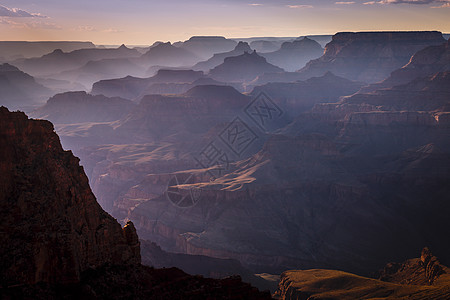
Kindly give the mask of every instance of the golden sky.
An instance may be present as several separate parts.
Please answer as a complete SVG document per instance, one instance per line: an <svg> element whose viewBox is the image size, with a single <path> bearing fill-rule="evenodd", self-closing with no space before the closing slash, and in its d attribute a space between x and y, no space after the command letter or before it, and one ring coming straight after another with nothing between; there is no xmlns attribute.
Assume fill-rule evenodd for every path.
<svg viewBox="0 0 450 300"><path fill-rule="evenodd" d="M380 0L376 1L282 0L198 0L191 1L173 0L160 1L146 0L42 0L38 1L16 0L0 0L0 40L70 40L91 41L97 44L110 44L147 45L159 40L173 42L186 39L194 35L219 35L229 37L272 36L298 36L310 34L333 34L340 31L416 30L436 30L450 33L450 0Z"/></svg>

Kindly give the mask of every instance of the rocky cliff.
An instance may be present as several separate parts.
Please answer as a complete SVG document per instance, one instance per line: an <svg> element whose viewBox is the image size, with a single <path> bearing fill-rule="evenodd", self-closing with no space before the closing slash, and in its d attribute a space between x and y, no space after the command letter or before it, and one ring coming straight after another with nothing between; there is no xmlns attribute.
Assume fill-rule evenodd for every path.
<svg viewBox="0 0 450 300"><path fill-rule="evenodd" d="M89 187L88 180L79 164L79 160L73 156L71 152L63 150L50 122L29 120L25 114L18 112L12 114L4 106L0 110L0 186L1 242L3 246L0 254L2 267L0 276L3 287L41 282L56 283L79 282L82 272L92 267L99 267L107 263L122 264L140 264L139 244L134 227L130 224L123 229L113 218L101 209Z"/></svg>
<svg viewBox="0 0 450 300"><path fill-rule="evenodd" d="M393 71L407 64L413 54L427 47L442 44L445 40L440 32L364 32L354 33L345 32L334 35L332 40L325 48L325 52L323 56L310 62L303 68L299 72L306 78L323 75L325 72L330 71L339 76L354 80L370 83L378 82L385 79Z"/></svg>
<svg viewBox="0 0 450 300"><path fill-rule="evenodd" d="M141 265L140 244L133 222L128 222L122 229L117 221L101 209L90 189L87 178L78 160L71 152L63 150L51 123L47 121L30 120L23 112L12 113L1 106L0 115L0 239L2 245L0 252L0 296L5 299L271 299L269 292L261 292L241 280L238 275L217 280L189 275L176 268L157 270Z"/></svg>

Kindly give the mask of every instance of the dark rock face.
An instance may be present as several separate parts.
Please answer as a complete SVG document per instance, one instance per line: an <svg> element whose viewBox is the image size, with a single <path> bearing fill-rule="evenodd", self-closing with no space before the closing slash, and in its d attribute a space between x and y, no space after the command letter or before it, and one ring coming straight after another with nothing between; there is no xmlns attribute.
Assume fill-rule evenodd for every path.
<svg viewBox="0 0 450 300"><path fill-rule="evenodd" d="M164 251L156 244L149 241L141 240L142 265L151 266L157 268L165 268L176 267L190 274L220 279L235 275L240 275L244 281L250 283L261 290L275 290L276 285L256 276L249 270L242 266L239 261L231 259L222 259L199 255L191 255L180 253L172 253Z"/></svg>
<svg viewBox="0 0 450 300"><path fill-rule="evenodd" d="M63 150L50 122L30 120L22 112L10 113L6 108L0 107L0 241L2 245L0 252L0 293L3 299L271 299L269 291L262 293L235 276L218 280L189 275L176 268L157 270L141 265L140 244L133 222L128 222L122 229L117 221L101 209L91 191L82 167L70 151Z"/></svg>
<svg viewBox="0 0 450 300"><path fill-rule="evenodd" d="M202 276L191 276L176 268L158 269L142 266L106 265L98 268L92 268L82 273L80 283L69 285L56 285L41 283L36 285L15 287L0 290L3 299L50 300L67 299L71 300L86 299L116 300L125 299L188 299L194 300L201 299L221 299L264 300L272 299L269 291L260 292L249 284L243 282L239 276L232 276L218 280L218 279L203 278Z"/></svg>
<svg viewBox="0 0 450 300"><path fill-rule="evenodd" d="M445 42L445 40L440 32L364 32L362 33L338 33L334 35L332 40L325 48L325 52L322 57L308 63L304 68L298 71L306 78L322 75L328 71L330 71L337 75L353 80L371 83L377 82L385 79L393 71L407 64L413 54L429 46L439 45Z"/></svg>
<svg viewBox="0 0 450 300"><path fill-rule="evenodd" d="M81 278L81 273L91 267L98 267L107 263L126 264L140 264L139 244L134 228L130 225L124 229L98 205L89 187L87 178L79 164L79 160L68 151L63 150L50 122L29 120L23 113L11 113L2 106L0 113L0 188L1 240L2 246L0 254L1 260L0 277L3 286L9 286L42 282L51 283L63 283L78 282Z"/></svg>
<svg viewBox="0 0 450 300"><path fill-rule="evenodd" d="M234 57L229 57L224 60L224 63L209 71L210 76L217 80L227 82L248 82L265 73L281 72L284 70L267 62L265 58L260 56L255 51L252 53L245 53L242 55Z"/></svg>
<svg viewBox="0 0 450 300"><path fill-rule="evenodd" d="M282 44L280 49L276 51L262 54L267 60L270 63L280 67L287 71L295 71L305 66L310 60L318 58L323 55L324 50L320 45L320 44L313 40L306 37L305 38L291 42L286 42Z"/></svg>

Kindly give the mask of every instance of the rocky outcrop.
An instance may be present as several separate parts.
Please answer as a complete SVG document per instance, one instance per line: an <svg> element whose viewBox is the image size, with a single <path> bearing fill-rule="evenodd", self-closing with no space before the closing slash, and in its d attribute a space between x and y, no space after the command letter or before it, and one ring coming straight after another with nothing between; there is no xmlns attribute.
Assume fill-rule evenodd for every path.
<svg viewBox="0 0 450 300"><path fill-rule="evenodd" d="M307 63L311 60L316 59L323 55L324 49L315 41L305 36L303 39L290 42L286 42L282 44L280 49L276 51L262 54L262 56L266 58L268 62L284 69L284 70L292 72L301 69Z"/></svg>
<svg viewBox="0 0 450 300"><path fill-rule="evenodd" d="M80 282L81 273L92 267L99 267L105 264L140 264L139 244L134 227L130 224L124 229L98 205L89 187L87 178L79 164L79 160L73 156L71 152L63 150L50 122L29 120L22 112L11 113L3 106L0 110L0 186L1 240L2 246L0 254L2 266L0 276L3 287L25 284L34 284L39 282L54 283Z"/></svg>
<svg viewBox="0 0 450 300"><path fill-rule="evenodd" d="M68 124L90 122L108 122L120 119L128 114L136 105L132 101L123 99L117 97L113 98L109 98L102 95L93 96L84 92L66 92L68 93L58 94L49 99L44 106L30 113L30 116L34 118L46 119L54 123Z"/></svg>
<svg viewBox="0 0 450 300"><path fill-rule="evenodd" d="M388 263L382 271L381 270L377 277L382 281L401 284L416 285L433 285L438 280L440 276L447 273L449 269L441 264L435 256L434 257L428 247L426 247L422 250L420 258L410 259L402 263Z"/></svg>
<svg viewBox="0 0 450 300"><path fill-rule="evenodd" d="M447 299L450 286L450 276L446 273L447 267L440 265L436 258L432 255L427 247L422 250L421 258L411 259L401 264L393 263L388 264L381 273L378 280L339 271L314 269L310 270L295 270L287 271L282 274L278 289L274 295L276 299L288 300L293 299L387 299Z"/></svg>
<svg viewBox="0 0 450 300"><path fill-rule="evenodd" d="M255 51L252 53L245 53L239 56L226 58L222 64L209 71L211 77L217 80L225 82L249 82L253 80L258 76L267 73L282 72L282 69L267 62L265 58L259 55Z"/></svg>
<svg viewBox="0 0 450 300"><path fill-rule="evenodd" d="M332 41L326 46L324 56L310 62L298 72L305 78L322 75L328 71L348 79L370 83L374 83L383 80L388 77L391 72L407 64L413 54L429 46L441 45L445 40L440 32L361 32L355 33L344 32L334 35Z"/></svg>

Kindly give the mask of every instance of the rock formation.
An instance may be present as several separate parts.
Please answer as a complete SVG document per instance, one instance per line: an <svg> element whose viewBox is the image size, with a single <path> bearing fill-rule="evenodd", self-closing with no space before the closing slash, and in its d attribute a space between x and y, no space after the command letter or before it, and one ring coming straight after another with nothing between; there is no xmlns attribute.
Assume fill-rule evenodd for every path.
<svg viewBox="0 0 450 300"><path fill-rule="evenodd" d="M123 99L117 97L113 98L109 98L102 95L93 96L84 92L68 92L66 93L58 94L50 98L45 105L34 111L29 115L34 118L46 119L54 123L65 124L92 122L108 122L117 120L126 116L136 105L132 101Z"/></svg>
<svg viewBox="0 0 450 300"><path fill-rule="evenodd" d="M192 67L193 70L200 70L206 72L210 70L223 63L226 58L228 57L232 57L241 55L245 53L246 52L251 52L252 50L248 44L249 43L243 42L239 42L234 49L234 50L227 52L214 54L211 58L205 61L197 63L197 64Z"/></svg>
<svg viewBox="0 0 450 300"><path fill-rule="evenodd" d="M144 92L149 88L151 92L151 85L157 83L187 83L189 84L205 76L202 71L183 70L174 70L160 69L155 76L147 78L138 78L130 76L123 78L108 80L104 80L94 83L92 90L92 94L97 95L101 94L110 97L120 97L133 100L148 94Z"/></svg>
<svg viewBox="0 0 450 300"><path fill-rule="evenodd" d="M63 151L51 122L29 120L24 113L10 113L4 106L0 110L0 127L1 147L0 164L1 190L0 195L1 211L1 242L3 246L0 255L2 264L0 277L3 287L25 284L34 284L39 282L54 283L65 283L78 282L81 278L81 273L92 267L99 267L105 264L140 264L139 244L134 228L130 225L124 230L114 219L101 209L89 187L87 178L79 164L79 160L69 151Z"/></svg>
<svg viewBox="0 0 450 300"><path fill-rule="evenodd" d="M365 93L379 89L388 88L398 85L402 85L418 78L430 76L436 73L450 71L450 40L445 43L438 45L430 46L414 54L406 65L392 72L390 76L382 82L370 85L363 90Z"/></svg>
<svg viewBox="0 0 450 300"><path fill-rule="evenodd" d="M211 77L217 80L227 82L248 82L254 80L258 76L267 73L282 72L282 69L267 62L265 58L259 55L255 51L252 53L245 53L242 55L234 57L229 57L224 60L224 63L209 71Z"/></svg>
<svg viewBox="0 0 450 300"><path fill-rule="evenodd" d="M11 109L15 109L26 106L35 105L43 101L51 95L51 91L47 88L36 82L34 78L28 74L23 72L16 67L6 63L0 65L0 105L4 105Z"/></svg>
<svg viewBox="0 0 450 300"><path fill-rule="evenodd" d="M441 45L445 40L440 32L362 32L358 33L338 33L334 35L332 41L326 46L324 56L310 62L303 68L299 72L306 78L322 75L328 71L330 71L337 75L348 79L370 83L374 83L383 80L388 77L391 72L407 64L413 54L429 46Z"/></svg>
<svg viewBox="0 0 450 300"><path fill-rule="evenodd" d="M154 47L149 49L140 59L141 62L148 67L157 65L161 66L172 67L187 66L191 66L201 60L197 55L190 51L186 49L180 48L174 46L169 42L165 43L162 43Z"/></svg>
<svg viewBox="0 0 450 300"><path fill-rule="evenodd" d="M266 58L268 62L284 69L284 70L292 72L301 69L307 63L311 60L316 59L323 55L324 50L320 45L320 44L313 40L306 37L305 38L291 42L286 42L282 44L280 49L276 51L262 54L262 56Z"/></svg>
<svg viewBox="0 0 450 300"><path fill-rule="evenodd" d="M444 299L448 298L448 291L450 287L450 275L448 275L448 268L439 264L436 258L430 254L428 248L423 248L421 258L411 259L402 264L392 263L388 264L382 272L380 280L359 276L339 271L327 270L295 270L283 272L275 297L282 300L301 299L373 299Z"/></svg>
<svg viewBox="0 0 450 300"><path fill-rule="evenodd" d="M176 268L157 270L141 265L140 244L133 222L128 222L122 229L117 221L100 208L89 187L88 181L78 160L71 152L63 150L50 122L30 119L22 112L10 113L6 108L0 107L0 241L2 245L0 252L0 294L6 299L270 299L270 292L262 293L242 281L238 275L217 280L188 275Z"/></svg>
<svg viewBox="0 0 450 300"><path fill-rule="evenodd" d="M281 107L283 107L290 116L296 116L302 112L311 109L316 103L322 103L337 102L341 96L351 95L359 90L364 84L339 77L329 72L322 76L311 78L305 81L300 81L289 83L270 83L260 86L255 87L251 93L252 96L256 96L263 91L270 96Z"/></svg>
<svg viewBox="0 0 450 300"><path fill-rule="evenodd" d="M185 49L197 55L204 60L211 58L214 54L219 53L227 52L233 50L237 44L235 41L219 36L193 36L188 40L177 44L176 46L180 48Z"/></svg>

